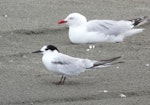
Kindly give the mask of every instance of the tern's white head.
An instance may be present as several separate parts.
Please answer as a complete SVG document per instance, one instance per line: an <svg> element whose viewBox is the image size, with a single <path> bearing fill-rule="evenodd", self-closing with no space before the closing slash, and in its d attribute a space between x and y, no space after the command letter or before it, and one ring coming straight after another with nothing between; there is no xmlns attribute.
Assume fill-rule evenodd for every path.
<svg viewBox="0 0 150 105"><path fill-rule="evenodd" d="M43 46L40 50L32 52L33 53L43 53L44 54L48 52L55 52L53 51L59 52L59 50L57 49L58 48L52 45L48 45L46 46L47 45Z"/></svg>
<svg viewBox="0 0 150 105"><path fill-rule="evenodd" d="M87 21L86 17L78 13L72 13L68 15L64 20L60 20L58 23L58 24L62 24L65 23L69 25L70 26L76 26L81 25L86 23Z"/></svg>

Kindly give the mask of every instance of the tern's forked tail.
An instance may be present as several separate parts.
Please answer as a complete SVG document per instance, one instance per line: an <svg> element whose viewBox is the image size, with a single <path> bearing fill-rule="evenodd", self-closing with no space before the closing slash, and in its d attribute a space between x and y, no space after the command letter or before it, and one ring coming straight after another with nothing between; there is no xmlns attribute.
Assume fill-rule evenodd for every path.
<svg viewBox="0 0 150 105"><path fill-rule="evenodd" d="M106 67L116 64L121 63L125 63L121 61L117 62L112 62L118 60L120 57L121 59L121 56L117 56L119 57L115 57L110 59L105 60L101 60L97 62L94 63L92 67L86 69L99 68Z"/></svg>

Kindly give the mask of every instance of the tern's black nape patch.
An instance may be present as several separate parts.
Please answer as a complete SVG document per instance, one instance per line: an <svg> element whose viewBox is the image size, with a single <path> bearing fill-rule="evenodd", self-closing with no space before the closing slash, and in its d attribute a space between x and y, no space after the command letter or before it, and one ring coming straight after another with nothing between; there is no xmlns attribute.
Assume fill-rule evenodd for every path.
<svg viewBox="0 0 150 105"><path fill-rule="evenodd" d="M52 51L57 50L59 53L59 50L57 49L58 48L53 45L48 45L46 49L47 50L51 50Z"/></svg>

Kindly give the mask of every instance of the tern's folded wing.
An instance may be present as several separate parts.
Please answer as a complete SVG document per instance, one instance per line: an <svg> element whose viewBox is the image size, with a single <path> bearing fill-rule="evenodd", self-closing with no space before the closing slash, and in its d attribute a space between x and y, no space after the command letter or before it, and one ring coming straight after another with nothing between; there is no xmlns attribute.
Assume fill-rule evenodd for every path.
<svg viewBox="0 0 150 105"><path fill-rule="evenodd" d="M65 55L61 55L61 58L60 56L57 58L55 58L55 61L52 61L53 65L54 63L57 69L58 70L62 73L66 75L76 75L80 73L85 71L85 69L90 67L93 66L93 61L86 59L76 58L69 56Z"/></svg>

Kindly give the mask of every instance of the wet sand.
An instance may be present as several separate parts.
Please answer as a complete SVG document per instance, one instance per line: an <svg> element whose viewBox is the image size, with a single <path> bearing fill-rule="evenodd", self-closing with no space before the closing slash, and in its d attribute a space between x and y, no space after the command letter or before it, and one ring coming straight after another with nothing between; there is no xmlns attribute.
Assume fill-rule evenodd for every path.
<svg viewBox="0 0 150 105"><path fill-rule="evenodd" d="M143 26L146 30L142 33L136 35L125 39L124 43L96 43L94 49L87 51L89 44L85 44L79 45L70 43L68 36L68 30L66 25L57 25L57 21L66 17L70 12L78 12L84 14L89 19L113 19L117 20L124 19L129 19L148 15L150 16L150 0L132 0L120 1L116 0L110 1L98 0L76 0L68 1L56 0L58 1L50 0L1 0L0 3L0 75L0 105L93 105L150 105L150 66L149 68L150 60L150 24ZM93 59L105 59L121 55L123 56L120 60L126 63L115 65L111 67L88 71L77 76L67 78L65 85L59 86L54 85L53 82L58 81L61 77L46 70L42 63L40 54L33 54L30 52L40 49L42 45L52 44L57 46L61 52L72 56ZM122 94L127 95L124 98L120 96Z"/></svg>

